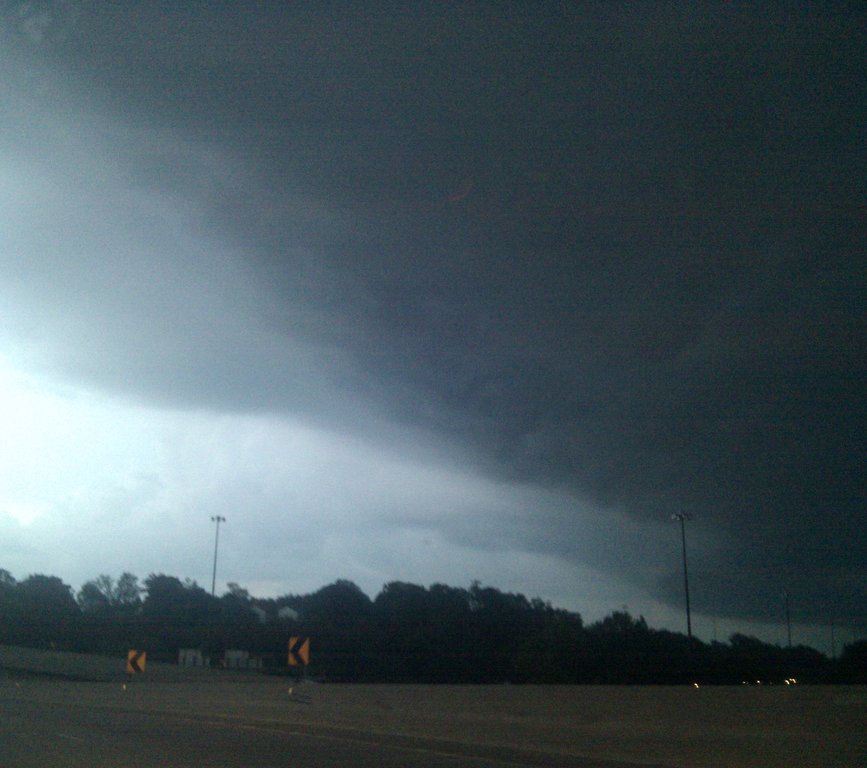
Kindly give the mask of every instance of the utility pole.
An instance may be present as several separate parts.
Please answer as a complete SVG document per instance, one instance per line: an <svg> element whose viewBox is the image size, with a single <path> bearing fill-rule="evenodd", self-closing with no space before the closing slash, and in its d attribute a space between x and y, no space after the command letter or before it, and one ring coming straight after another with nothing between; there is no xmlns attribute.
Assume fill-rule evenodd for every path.
<svg viewBox="0 0 867 768"><path fill-rule="evenodd" d="M692 519L692 515L688 513L675 513L670 518L680 522L682 541L682 553L684 582L687 629L689 644L690 648L692 644L691 618L688 578L686 541L685 532L685 522Z"/></svg>
<svg viewBox="0 0 867 768"><path fill-rule="evenodd" d="M219 537L219 527L221 522L226 522L226 518L219 515L211 517L211 521L216 523L216 529L212 581L212 598L215 594L216 569L217 567L217 557Z"/></svg>

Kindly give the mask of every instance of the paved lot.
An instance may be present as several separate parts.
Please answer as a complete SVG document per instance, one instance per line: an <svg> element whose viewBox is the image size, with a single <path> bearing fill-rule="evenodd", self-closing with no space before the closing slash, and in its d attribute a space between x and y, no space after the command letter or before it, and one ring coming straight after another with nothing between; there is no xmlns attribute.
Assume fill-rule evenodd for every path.
<svg viewBox="0 0 867 768"><path fill-rule="evenodd" d="M21 768L154 768L265 767L322 768L341 766L388 768L517 768L521 767L556 768L618 768L624 764L618 761L583 759L577 762L575 756L514 747L470 743L316 723L294 722L292 716L277 720L235 714L228 716L196 711L150 711L155 704L146 691L128 689L130 697L106 689L105 684L94 684L84 693L81 685L64 682L34 684L26 681L0 692L0 765ZM167 695L183 708L184 700L163 689L157 699L165 704ZM220 686L220 696L231 696L232 691ZM310 706L296 701L289 706ZM101 692L104 702L95 701Z"/></svg>
<svg viewBox="0 0 867 768"><path fill-rule="evenodd" d="M462 766L469 768L500 768L504 766L575 766L575 761L557 758L554 762L504 749L476 749L421 739L401 739L279 724L197 717L80 708L71 702L61 705L36 702L19 703L14 712L3 709L0 724L0 764L20 768L78 767L97 768L152 768L159 766L182 768L292 766L296 768L325 768L329 766L350 766L386 768L440 768Z"/></svg>
<svg viewBox="0 0 867 768"><path fill-rule="evenodd" d="M287 679L223 677L217 671L209 681L156 682L143 675L125 689L121 682L73 682L42 677L0 677L0 766L37 767L142 768L192 766L370 766L411 768L528 766L610 768L651 765L689 768L736 766L867 766L867 738L864 733L867 692L864 688L772 687L682 688L466 686L388 686L312 685L291 688Z"/></svg>

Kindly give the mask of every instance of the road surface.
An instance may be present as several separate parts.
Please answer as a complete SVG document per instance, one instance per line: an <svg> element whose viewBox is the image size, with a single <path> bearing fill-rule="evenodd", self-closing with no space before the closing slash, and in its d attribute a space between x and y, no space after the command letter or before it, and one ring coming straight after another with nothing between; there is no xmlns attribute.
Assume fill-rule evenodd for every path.
<svg viewBox="0 0 867 768"><path fill-rule="evenodd" d="M671 768L782 768L849 768L867 765L867 734L863 729L867 687L797 686L664 687L522 686L391 686L315 684L251 675L202 674L181 682L150 667L125 688L123 675L111 681L71 680L57 673L0 670L0 768L183 768L375 766L382 768L506 768L630 768L656 766Z"/></svg>
<svg viewBox="0 0 867 768"><path fill-rule="evenodd" d="M626 763L594 760L577 764L574 757L509 748L467 744L410 736L367 733L360 730L294 723L269 722L242 716L212 716L202 712L178 713L145 712L117 705L115 701L101 705L77 700L76 696L28 697L26 680L20 688L0 690L0 765L19 768L278 768L327 768L331 766L351 766L355 768L513 768L517 767L574 768L619 768ZM69 685L57 683L58 693Z"/></svg>

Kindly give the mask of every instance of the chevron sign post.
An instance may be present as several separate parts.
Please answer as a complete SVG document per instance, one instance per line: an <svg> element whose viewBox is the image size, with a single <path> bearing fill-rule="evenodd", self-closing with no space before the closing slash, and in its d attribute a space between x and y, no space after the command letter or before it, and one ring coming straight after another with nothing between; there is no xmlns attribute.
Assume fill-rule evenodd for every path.
<svg viewBox="0 0 867 768"><path fill-rule="evenodd" d="M293 636L289 638L288 647L288 662L289 666L307 666L309 663L310 647L310 638Z"/></svg>

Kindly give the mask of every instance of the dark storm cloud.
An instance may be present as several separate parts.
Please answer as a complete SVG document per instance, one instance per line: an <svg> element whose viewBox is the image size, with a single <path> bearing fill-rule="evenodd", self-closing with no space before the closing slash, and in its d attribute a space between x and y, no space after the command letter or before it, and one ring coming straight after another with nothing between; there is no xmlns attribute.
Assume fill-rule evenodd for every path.
<svg viewBox="0 0 867 768"><path fill-rule="evenodd" d="M231 8L204 3L81 5L68 33L28 37L100 110L158 134L212 148L240 167L211 188L196 187L204 227L248 253L246 276L268 300L267 327L273 341L209 370L206 360L166 363L148 386L163 399L179 396L177 371L190 363L195 382L213 382L201 396L231 407L326 411L336 398L315 398L273 359L300 342L328 352L327 382L397 420L470 445L488 471L521 481L563 488L642 523L684 510L695 512L696 603L700 609L762 616L782 585L799 597L805 619L864 614L867 546L864 530L864 320L863 11L856 5L806 11L796 4L746 11L721 4L556 4L511 5L271 4ZM566 508L512 534L540 548L620 572L666 599L680 599L676 558L662 572L642 545L583 545L571 512ZM139 183L166 192L185 178L170 149L143 153L138 145L126 160Z"/></svg>

